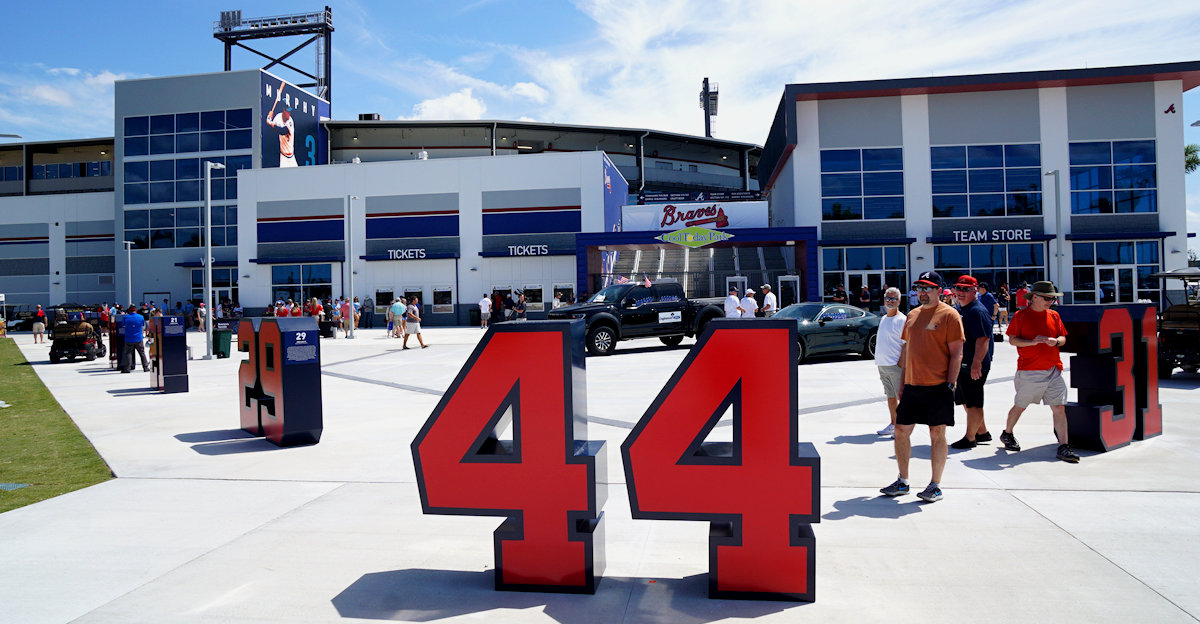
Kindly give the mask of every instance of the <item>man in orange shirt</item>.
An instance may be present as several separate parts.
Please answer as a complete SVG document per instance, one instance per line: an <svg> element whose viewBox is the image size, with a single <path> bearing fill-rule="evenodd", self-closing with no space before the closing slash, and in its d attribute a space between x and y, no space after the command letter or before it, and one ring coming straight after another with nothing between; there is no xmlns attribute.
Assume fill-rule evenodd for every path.
<svg viewBox="0 0 1200 624"><path fill-rule="evenodd" d="M1019 356L1014 384L1016 389L1013 406L1008 413L1006 430L999 437L1007 450L1020 452L1021 448L1012 432L1019 418L1029 405L1040 402L1050 406L1056 435L1059 443L1056 453L1057 459L1076 464L1080 459L1070 447L1065 406L1067 399L1067 387L1062 375L1063 367L1059 350L1066 341L1066 328L1057 312L1049 308L1061 295L1050 281L1038 281L1029 290L1029 305L1015 313L1006 332L1010 339L1010 344L1017 348Z"/></svg>
<svg viewBox="0 0 1200 624"><path fill-rule="evenodd" d="M897 408L894 448L899 470L899 479L880 490L886 496L898 496L909 493L908 472L911 450L911 435L916 425L921 424L930 427L932 478L930 484L917 496L928 503L942 499L940 484L947 457L946 427L954 425L954 392L959 373L965 336L959 312L939 300L943 280L937 272L928 271L921 274L914 285L920 306L908 313L902 335L904 343L899 361L904 370L904 383Z"/></svg>

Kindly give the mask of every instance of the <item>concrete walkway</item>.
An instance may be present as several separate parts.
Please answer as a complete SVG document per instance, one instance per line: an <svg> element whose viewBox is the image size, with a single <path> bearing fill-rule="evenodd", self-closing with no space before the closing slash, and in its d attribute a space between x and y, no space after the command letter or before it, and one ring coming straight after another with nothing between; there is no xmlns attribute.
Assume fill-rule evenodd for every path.
<svg viewBox="0 0 1200 624"><path fill-rule="evenodd" d="M946 498L935 504L879 497L877 489L896 478L891 442L874 435L887 418L873 363L849 356L817 360L799 367L800 436L822 454L822 522L814 527L817 538L817 603L803 604L707 599L707 524L631 519L618 447L687 352L647 340L620 343L615 356L587 359L589 438L607 440L606 571L595 596L492 591L492 533L498 518L422 515L409 444L484 332L465 328L428 328L424 334L432 348L406 352L379 330L361 330L359 339L322 341L325 436L316 446L282 449L237 430L237 359L189 362L191 393L168 395L147 392L147 375L115 373L102 362L48 365L48 348L19 333L14 337L45 383L110 465L118 479L0 515L0 622L328 622L332 621L647 622L921 622L966 619L976 622L1196 622L1200 611L1200 479L1200 375L1179 374L1161 386L1165 435L1100 456L1085 451L1078 466L1055 461L1048 408L1031 407L1016 430L1025 450L1011 455L994 444L952 454L943 482ZM998 346L986 407L988 427L998 435L1011 400L1015 350L1006 344ZM918 433L912 477L917 488L928 480L928 438ZM193 352L203 353L203 335L190 334ZM949 440L962 436L962 412ZM0 397L19 409L21 397Z"/></svg>

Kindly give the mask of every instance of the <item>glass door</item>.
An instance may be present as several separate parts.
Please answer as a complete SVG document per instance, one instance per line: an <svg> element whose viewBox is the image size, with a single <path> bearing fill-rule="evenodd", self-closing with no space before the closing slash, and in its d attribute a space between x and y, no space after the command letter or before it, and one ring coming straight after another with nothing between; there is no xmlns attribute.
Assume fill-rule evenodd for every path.
<svg viewBox="0 0 1200 624"><path fill-rule="evenodd" d="M877 301L881 300L880 293L884 283L884 271L870 271L868 272L848 272L846 276L847 293L848 303L870 311ZM862 289L864 285L868 288L870 300L865 303L861 301Z"/></svg>
<svg viewBox="0 0 1200 624"><path fill-rule="evenodd" d="M778 284L777 301L779 309L791 304L800 302L801 298L799 286L799 276L791 275L793 276L780 276Z"/></svg>
<svg viewBox="0 0 1200 624"><path fill-rule="evenodd" d="M739 296L739 298L745 296L746 290L748 283L748 278L743 276L731 276L726 278L726 287L725 294L728 294L729 288L737 288Z"/></svg>
<svg viewBox="0 0 1200 624"><path fill-rule="evenodd" d="M1103 304L1110 303L1134 303L1137 299L1136 285L1135 281L1136 267L1132 265L1110 265L1097 267L1096 272L1097 277L1096 281L1099 293L1099 303Z"/></svg>

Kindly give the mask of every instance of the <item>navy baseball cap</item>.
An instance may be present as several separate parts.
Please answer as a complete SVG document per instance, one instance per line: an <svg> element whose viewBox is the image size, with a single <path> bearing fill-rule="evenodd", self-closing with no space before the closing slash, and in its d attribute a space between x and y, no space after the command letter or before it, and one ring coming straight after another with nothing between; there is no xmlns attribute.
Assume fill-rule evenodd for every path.
<svg viewBox="0 0 1200 624"><path fill-rule="evenodd" d="M928 271L920 274L918 278L913 284L918 285L936 287L940 287L943 283L941 275L934 271Z"/></svg>

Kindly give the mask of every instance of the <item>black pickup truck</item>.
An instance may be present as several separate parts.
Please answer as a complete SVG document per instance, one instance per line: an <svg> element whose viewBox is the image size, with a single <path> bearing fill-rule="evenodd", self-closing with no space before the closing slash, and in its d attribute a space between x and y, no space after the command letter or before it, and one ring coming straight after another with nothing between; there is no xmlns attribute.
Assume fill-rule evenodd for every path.
<svg viewBox="0 0 1200 624"><path fill-rule="evenodd" d="M657 337L666 346L675 346L681 343L683 338L698 335L710 320L724 316L723 308L713 301L703 300L689 301L684 295L682 286L675 282L662 282L649 285L631 283L608 286L590 297L587 301L554 309L546 317L553 320L585 319L586 325L586 348L591 355L610 355L620 340L648 337Z"/></svg>

